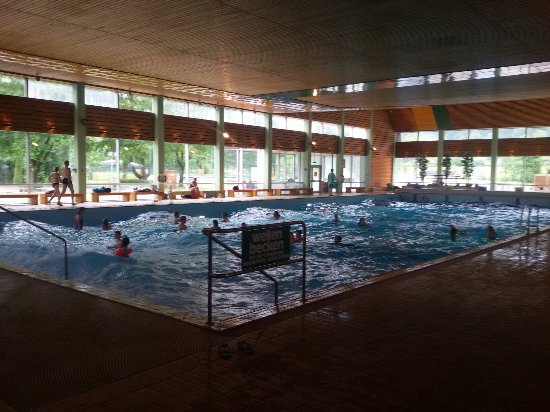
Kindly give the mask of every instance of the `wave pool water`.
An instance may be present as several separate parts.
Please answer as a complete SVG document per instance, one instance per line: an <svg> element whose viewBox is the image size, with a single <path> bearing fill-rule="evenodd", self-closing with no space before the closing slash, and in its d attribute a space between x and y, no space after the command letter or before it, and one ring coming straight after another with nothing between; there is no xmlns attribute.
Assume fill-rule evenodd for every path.
<svg viewBox="0 0 550 412"><path fill-rule="evenodd" d="M354 204L313 203L290 210L279 209L283 221L304 220L307 226L307 293L330 289L340 285L369 278L383 273L486 244L486 226L491 223L496 229L500 239L526 231L520 222L521 208L499 204L423 204L396 202L386 206L377 206L369 199ZM114 244L112 231L101 231L99 227L86 227L81 231L42 222L36 222L67 239L69 246L69 280L168 307L183 313L205 317L207 309L207 238L200 231L218 216L189 216L187 230L176 233L170 212L160 211L144 213L136 217L113 222L113 228L129 236L134 251L129 259L115 257L110 246ZM13 221L5 225L0 236L0 261L56 277L63 277L63 244L22 221ZM260 274L254 273L214 281L214 317L218 319L241 314L273 304L273 285ZM279 281L280 301L300 298L300 264L267 270ZM237 227L244 221L249 225L273 223L273 209L258 207L229 210L231 221L221 227ZM239 267L238 260L217 246L213 265L217 272ZM240 245L240 234L221 235L237 249ZM462 232L455 241L450 240L448 224L453 224ZM550 220L550 210L540 209L540 225L547 225ZM360 217L365 217L370 226L362 227L357 224ZM341 244L333 244L335 234L344 237ZM339 213L340 223L332 224L333 213ZM302 245L293 246L293 254L300 255ZM237 203L227 207L239 208Z"/></svg>

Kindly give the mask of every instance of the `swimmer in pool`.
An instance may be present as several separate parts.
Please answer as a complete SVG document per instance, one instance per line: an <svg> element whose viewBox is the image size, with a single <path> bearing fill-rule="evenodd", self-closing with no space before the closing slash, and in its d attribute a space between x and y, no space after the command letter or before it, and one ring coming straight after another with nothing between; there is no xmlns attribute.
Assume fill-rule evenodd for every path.
<svg viewBox="0 0 550 412"><path fill-rule="evenodd" d="M121 237L121 231L117 230L115 230L113 235L115 242L116 243L112 246L108 246L108 248L112 248L115 249L121 246L122 242Z"/></svg>
<svg viewBox="0 0 550 412"><path fill-rule="evenodd" d="M173 213L173 224L179 224L180 212L177 212L177 211Z"/></svg>
<svg viewBox="0 0 550 412"><path fill-rule="evenodd" d="M291 243L301 243L303 242L302 231L300 228L293 233L291 235Z"/></svg>
<svg viewBox="0 0 550 412"><path fill-rule="evenodd" d="M132 248L128 246L130 242L129 238L125 235L121 240L121 245L115 249L115 255L119 257L124 257L128 258L129 256L132 252Z"/></svg>
<svg viewBox="0 0 550 412"><path fill-rule="evenodd" d="M495 240L497 239L497 235L496 231L492 225L488 225L486 230L487 232L487 239L490 240Z"/></svg>
<svg viewBox="0 0 550 412"><path fill-rule="evenodd" d="M75 216L75 229L78 230L82 230L84 223L83 216L82 216L84 212L84 207L80 207L77 212Z"/></svg>
<svg viewBox="0 0 550 412"><path fill-rule="evenodd" d="M341 244L342 240L342 236L338 235L334 236L334 243L337 244Z"/></svg>
<svg viewBox="0 0 550 412"><path fill-rule="evenodd" d="M273 212L273 217L275 220L279 220L281 217L280 212L279 214L279 210L278 212L277 210Z"/></svg>
<svg viewBox="0 0 550 412"><path fill-rule="evenodd" d="M365 218L363 217L361 217L358 222L358 225L361 226L369 226L369 224L367 223Z"/></svg>
<svg viewBox="0 0 550 412"><path fill-rule="evenodd" d="M230 221L227 213L226 212L222 212L221 215L221 219L220 217L221 222L224 222L225 223Z"/></svg>
<svg viewBox="0 0 550 412"><path fill-rule="evenodd" d="M187 224L187 218L184 214L179 217L179 221L178 226L176 230L178 232L187 229L186 222Z"/></svg>
<svg viewBox="0 0 550 412"><path fill-rule="evenodd" d="M103 218L101 224L101 229L104 231L111 230L112 228L112 227L107 218Z"/></svg>
<svg viewBox="0 0 550 412"><path fill-rule="evenodd" d="M333 216L332 223L334 224L338 224L340 221L338 214L339 213L334 213Z"/></svg>
<svg viewBox="0 0 550 412"><path fill-rule="evenodd" d="M216 231L221 230L220 225L219 227L219 223L217 219L214 219L212 222L212 227L209 229Z"/></svg>

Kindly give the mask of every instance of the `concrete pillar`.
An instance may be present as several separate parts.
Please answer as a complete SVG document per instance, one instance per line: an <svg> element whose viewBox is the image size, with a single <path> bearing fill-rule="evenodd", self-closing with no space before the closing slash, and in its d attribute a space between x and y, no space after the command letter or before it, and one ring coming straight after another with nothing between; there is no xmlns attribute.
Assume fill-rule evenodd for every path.
<svg viewBox="0 0 550 412"><path fill-rule="evenodd" d="M153 112L155 116L154 131L153 154L153 176L157 176L165 169L164 152L164 100L163 96L155 96L153 99Z"/></svg>
<svg viewBox="0 0 550 412"><path fill-rule="evenodd" d="M272 174L271 176L273 146L272 142L273 138L272 114L268 113L270 114L265 114L266 120L265 146L264 153L264 174L263 178L264 182L264 188L272 188Z"/></svg>
<svg viewBox="0 0 550 412"><path fill-rule="evenodd" d="M337 177L337 193L342 193L342 187L344 164L344 147L345 143L344 138L345 111L342 111L340 123L338 127L338 152L336 158L336 164L335 173Z"/></svg>
<svg viewBox="0 0 550 412"><path fill-rule="evenodd" d="M493 128L492 138L491 145L491 166L490 189L492 191L496 190L496 174L497 170L498 150L498 143L499 133L498 128Z"/></svg>
<svg viewBox="0 0 550 412"><path fill-rule="evenodd" d="M437 170L436 174L441 175L442 173L442 161L444 154L444 132L443 130L439 130L439 136L437 148Z"/></svg>
<svg viewBox="0 0 550 412"><path fill-rule="evenodd" d="M364 171L365 175L364 176L365 186L368 187L372 186L372 166L373 146L373 142L374 130L373 132L374 124L374 113L372 109L370 112L370 119L368 131L368 141L369 149L365 158L364 163Z"/></svg>
<svg viewBox="0 0 550 412"><path fill-rule="evenodd" d="M305 149L303 156L303 177L304 187L311 188L311 171L310 169L312 153L312 114L313 113L309 112L308 120L306 124Z"/></svg>
<svg viewBox="0 0 550 412"><path fill-rule="evenodd" d="M85 92L85 83L76 83L74 86L74 100L75 104L74 117L74 142L75 158L72 166L77 172L72 174L74 189L76 193L86 193L86 180L87 176L86 169L86 121Z"/></svg>
<svg viewBox="0 0 550 412"><path fill-rule="evenodd" d="M216 106L217 115L216 140L215 152L214 153L214 178L215 190L224 190L224 135L223 137L224 129L224 106Z"/></svg>

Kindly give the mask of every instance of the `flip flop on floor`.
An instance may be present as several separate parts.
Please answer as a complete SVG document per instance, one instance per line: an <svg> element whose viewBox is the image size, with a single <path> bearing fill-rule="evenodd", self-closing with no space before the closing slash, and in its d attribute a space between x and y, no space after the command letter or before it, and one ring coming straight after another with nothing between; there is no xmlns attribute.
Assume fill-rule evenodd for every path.
<svg viewBox="0 0 550 412"><path fill-rule="evenodd" d="M223 359L229 359L231 356L231 352L228 344L227 343L223 343L218 346L218 352L219 356Z"/></svg>
<svg viewBox="0 0 550 412"><path fill-rule="evenodd" d="M253 354L254 352L254 350L251 344L246 341L238 341L237 344L239 351L248 355Z"/></svg>

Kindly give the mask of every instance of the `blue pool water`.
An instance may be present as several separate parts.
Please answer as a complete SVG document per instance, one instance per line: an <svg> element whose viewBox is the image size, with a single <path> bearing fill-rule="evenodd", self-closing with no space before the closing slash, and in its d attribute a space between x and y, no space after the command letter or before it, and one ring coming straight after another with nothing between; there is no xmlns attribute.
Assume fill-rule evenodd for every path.
<svg viewBox="0 0 550 412"><path fill-rule="evenodd" d="M307 226L307 293L316 292L429 260L488 243L485 234L486 226L492 223L501 239L526 231L520 224L521 208L499 204L420 204L395 202L387 206L375 206L372 200L359 198L355 204L317 202L280 210L284 221L303 220ZM190 216L186 232L175 232L170 211L149 211L130 218L114 221L112 226L130 237L134 251L130 259L116 258L108 247L113 244L112 231L102 231L97 227L87 227L81 232L56 224L41 223L48 229L65 237L69 244L69 280L114 292L204 317L207 309L207 239L200 231L219 215ZM63 277L63 249L61 243L24 222L12 221L5 224L0 239L0 261L57 277ZM273 285L260 275L255 273L214 281L214 314L217 319L250 311L273 304ZM272 223L273 208L224 204L232 220L221 227L235 227L246 221L248 225ZM280 301L300 298L300 264L268 270L280 282ZM220 248L215 248L214 270L221 271L238 268L239 262ZM456 241L450 241L448 224L453 224L466 234L459 235ZM236 248L240 245L240 234L227 234L223 237ZM550 210L541 208L540 225L549 225ZM370 227L357 226L359 217L365 217ZM343 243L335 246L333 239L336 234L343 236ZM333 213L339 213L340 224L332 224ZM292 253L299 254L302 246L296 244Z"/></svg>

